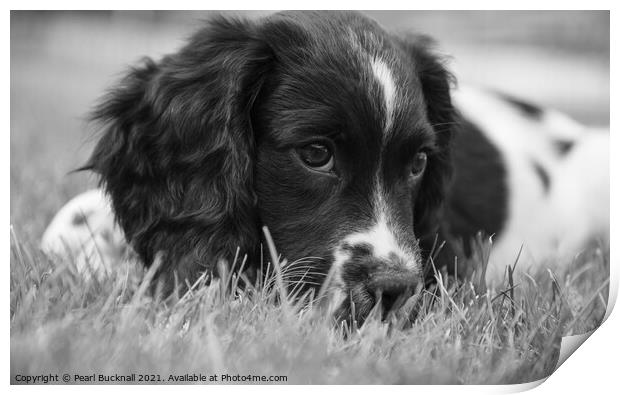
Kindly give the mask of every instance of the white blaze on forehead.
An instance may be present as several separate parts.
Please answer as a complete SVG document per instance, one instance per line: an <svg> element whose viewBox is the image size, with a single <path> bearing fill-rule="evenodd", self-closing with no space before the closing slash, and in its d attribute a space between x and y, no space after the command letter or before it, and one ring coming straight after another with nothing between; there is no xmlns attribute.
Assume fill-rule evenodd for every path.
<svg viewBox="0 0 620 395"><path fill-rule="evenodd" d="M396 87L392 73L387 64L382 59L374 58L371 63L373 73L380 85L382 89L384 101L386 118L385 123L385 133L391 128L396 95Z"/></svg>

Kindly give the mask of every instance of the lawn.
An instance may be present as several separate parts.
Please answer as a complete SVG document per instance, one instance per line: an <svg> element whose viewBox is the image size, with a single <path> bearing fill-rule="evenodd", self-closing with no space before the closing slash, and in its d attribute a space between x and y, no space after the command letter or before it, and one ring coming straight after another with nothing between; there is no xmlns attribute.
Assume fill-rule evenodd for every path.
<svg viewBox="0 0 620 395"><path fill-rule="evenodd" d="M530 382L548 376L556 365L562 335L581 333L598 327L605 312L609 269L608 250L596 248L555 272L543 271L506 282L503 292L485 292L478 280L457 285L438 272L439 285L411 301L419 312L413 325L398 317L384 323L374 315L360 327L336 324L325 312L325 305L302 298L294 298L286 293L287 267L251 284L229 273L207 286L200 280L190 292L179 297L163 299L149 292L149 274L133 261L116 265L102 280L85 280L70 261L56 263L27 247L14 236L11 254L11 374L69 373L73 374L152 374L166 383L172 375L197 374L286 376L288 383L397 383L406 384L453 383L486 384ZM477 256L470 264L483 265L487 243L482 243Z"/></svg>
<svg viewBox="0 0 620 395"><path fill-rule="evenodd" d="M487 292L478 280L459 284L437 272L438 286L427 290L409 304L419 312L413 325L397 317L386 323L372 317L361 327L337 325L319 302L290 297L283 287L291 268L270 272L253 284L229 275L208 285L200 281L189 293L165 300L149 292L149 274L133 261L120 262L101 280L89 280L80 275L70 260L60 262L49 259L38 251L38 240L53 214L71 197L97 183L91 175L69 172L83 164L92 147L92 132L83 120L90 107L126 66L146 54L156 57L175 48L198 22L185 13L169 15L128 13L122 15L11 13L11 251L10 264L11 382L16 375L59 374L102 374L150 374L166 383L186 374L221 375L245 375L286 376L286 383L424 383L520 383L541 379L552 372L558 358L561 336L589 331L600 325L607 303L609 271L609 246L596 245L568 262L547 262L550 268L507 279L503 286ZM520 48L521 69L545 70L552 61L556 79L578 75L570 87L579 92L567 101L563 83L541 85L536 78L514 81L516 91L546 105L556 106L586 123L609 124L609 41L604 39L609 20L593 12L580 17L509 16L511 23L529 21L531 31L538 33L536 44L522 34L513 35L487 14L439 16L435 14L412 17L417 26L443 39L456 58L455 68L460 79L489 84L511 90L504 73L516 71L507 59L514 48ZM477 255L467 264L483 267L488 242L479 242ZM387 13L378 17L402 29L412 21ZM574 40L565 27L574 23L591 28ZM482 54L489 70L474 67ZM475 26L486 25L484 41ZM460 23L444 29L445 18ZM462 41L450 40L450 35L462 37Z"/></svg>

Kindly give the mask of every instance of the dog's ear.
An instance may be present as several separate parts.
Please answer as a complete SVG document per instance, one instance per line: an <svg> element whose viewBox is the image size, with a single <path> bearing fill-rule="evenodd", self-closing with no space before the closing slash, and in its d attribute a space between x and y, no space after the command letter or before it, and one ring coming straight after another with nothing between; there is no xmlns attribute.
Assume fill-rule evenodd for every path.
<svg viewBox="0 0 620 395"><path fill-rule="evenodd" d="M421 35L410 35L400 39L400 43L410 58L422 85L422 92L426 105L426 111L428 119L436 134L436 149L429 153L428 166L423 178L419 193L414 204L414 231L419 238L434 238L439 229L441 221L441 208L452 172L450 153L450 145L456 125L456 113L452 105L450 90L454 81L453 77L447 69L442 58L434 52L434 42L429 37Z"/></svg>
<svg viewBox="0 0 620 395"><path fill-rule="evenodd" d="M140 66L131 70L118 86L107 95L92 116L103 128L103 133L86 167L100 174L102 184L110 196L116 217L128 240L148 266L161 251L163 260L160 270L183 281L194 279L202 271L213 269L220 259L231 261L238 247L245 253L251 253L260 241L255 210L255 196L253 190L254 137L249 113L272 60L271 50L257 35L257 26L249 21L217 17L191 37L187 45L156 63L148 59Z"/></svg>

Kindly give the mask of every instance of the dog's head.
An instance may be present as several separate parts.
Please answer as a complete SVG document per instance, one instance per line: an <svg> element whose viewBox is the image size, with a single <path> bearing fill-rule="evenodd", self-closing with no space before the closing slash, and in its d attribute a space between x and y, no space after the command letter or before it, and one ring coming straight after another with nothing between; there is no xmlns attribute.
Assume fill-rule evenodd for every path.
<svg viewBox="0 0 620 395"><path fill-rule="evenodd" d="M362 316L374 303L377 292L389 300L416 287L420 280L424 254L418 239L434 234L449 167L448 148L452 118L448 73L429 48L429 40L421 36L399 37L388 34L376 23L357 13L315 12L285 12L255 21L217 17L196 33L182 49L156 63L149 60L133 70L99 107L94 117L106 126L88 166L101 174L119 222L132 245L148 265L160 251L164 258L163 273L190 279L222 259L231 261L238 247L251 257L260 256L260 226L267 225L280 252L290 261L300 260L322 276L334 267L338 286L357 303Z"/></svg>

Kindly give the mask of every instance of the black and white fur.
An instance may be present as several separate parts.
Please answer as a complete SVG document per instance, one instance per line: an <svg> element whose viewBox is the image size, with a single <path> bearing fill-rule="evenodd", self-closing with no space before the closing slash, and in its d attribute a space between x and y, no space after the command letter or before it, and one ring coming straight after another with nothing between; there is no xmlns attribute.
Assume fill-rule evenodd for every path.
<svg viewBox="0 0 620 395"><path fill-rule="evenodd" d="M94 116L104 129L87 167L99 174L110 204L101 192L92 192L69 203L53 221L43 238L44 249L58 253L68 249L84 249L80 243L117 243L115 236L93 241L87 234L102 229L113 235L124 234L130 245L148 267L157 256L163 263L157 275L168 287L194 280L203 272L213 270L219 261L231 262L238 248L255 268L261 257L261 226L267 225L280 252L291 262L311 263L318 284L330 270L335 274L335 293L344 296L343 311L352 300L361 320L380 297L388 310L396 300L419 289L432 247L446 241L435 263L451 265L459 242L466 246L478 231L490 236L496 241L487 277L491 283L501 278L505 265L513 263L522 245L528 262L542 262L556 252L575 255L594 235L607 233L609 207L607 149L608 133L595 133L562 116L492 92L452 89L452 78L426 36L394 36L361 14L348 12L282 12L257 21L215 17L179 51L156 62L149 59L130 71L123 81L103 99ZM309 166L304 157L331 154L325 167ZM98 214L86 217L89 227L74 218L90 211ZM77 232L80 236L68 243L63 235Z"/></svg>

